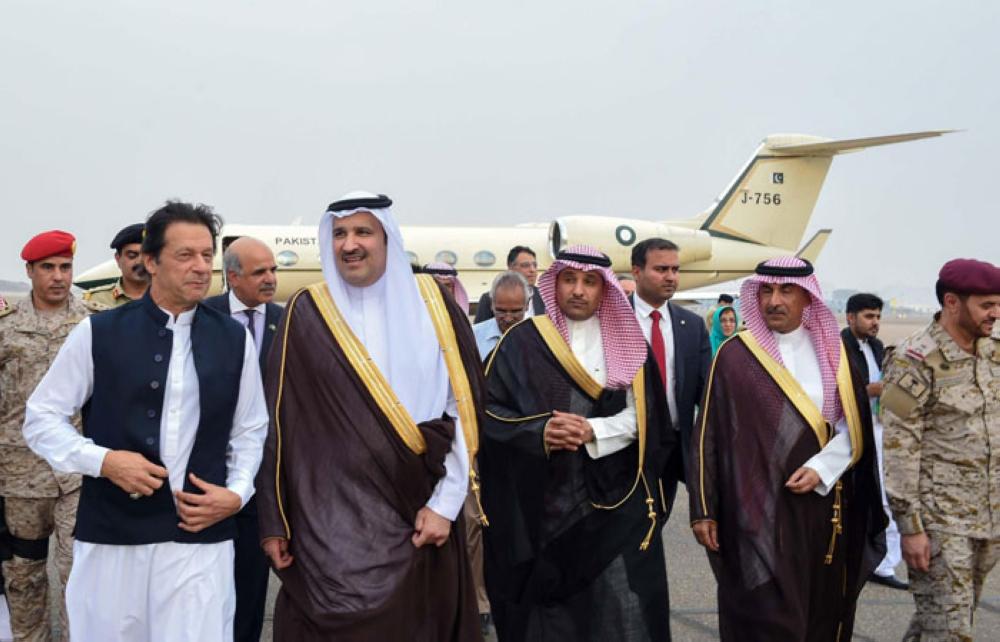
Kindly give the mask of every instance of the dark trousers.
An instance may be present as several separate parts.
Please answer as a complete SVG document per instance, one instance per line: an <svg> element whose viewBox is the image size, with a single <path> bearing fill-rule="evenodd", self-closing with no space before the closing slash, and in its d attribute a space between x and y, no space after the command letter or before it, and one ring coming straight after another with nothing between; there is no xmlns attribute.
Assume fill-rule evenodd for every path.
<svg viewBox="0 0 1000 642"><path fill-rule="evenodd" d="M255 498L252 498L236 517L237 536L234 542L235 550L235 569L234 576L236 596L236 605L234 621L234 642L259 642L262 631L269 574L269 564L259 542L257 515Z"/></svg>

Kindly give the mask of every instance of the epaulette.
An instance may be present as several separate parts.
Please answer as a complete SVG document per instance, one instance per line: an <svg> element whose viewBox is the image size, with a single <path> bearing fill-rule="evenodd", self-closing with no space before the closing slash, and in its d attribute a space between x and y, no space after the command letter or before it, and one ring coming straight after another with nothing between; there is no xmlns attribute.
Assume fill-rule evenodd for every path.
<svg viewBox="0 0 1000 642"><path fill-rule="evenodd" d="M112 307L97 301L91 301L85 292L80 303L91 312L100 312L112 309Z"/></svg>
<svg viewBox="0 0 1000 642"><path fill-rule="evenodd" d="M0 319L12 313L17 310L17 304L9 302L3 299L0 299Z"/></svg>
<svg viewBox="0 0 1000 642"><path fill-rule="evenodd" d="M89 300L93 293L108 291L112 290L117 284L115 281L111 283L94 287L87 290L82 293L82 300Z"/></svg>

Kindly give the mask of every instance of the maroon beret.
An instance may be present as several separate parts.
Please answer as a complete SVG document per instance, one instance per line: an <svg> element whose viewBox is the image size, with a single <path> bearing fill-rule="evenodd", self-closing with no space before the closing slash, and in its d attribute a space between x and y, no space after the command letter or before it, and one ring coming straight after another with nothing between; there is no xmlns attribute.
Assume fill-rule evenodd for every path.
<svg viewBox="0 0 1000 642"><path fill-rule="evenodd" d="M57 256L73 258L76 248L76 241L74 236L70 233L58 230L51 230L37 235L30 239L24 246L21 252L21 258L29 263L49 257Z"/></svg>
<svg viewBox="0 0 1000 642"><path fill-rule="evenodd" d="M1000 294L1000 269L992 264L987 262L970 259L955 259L948 262L941 268L936 286L936 291L939 302L943 302L943 296L945 292L951 292L959 294Z"/></svg>

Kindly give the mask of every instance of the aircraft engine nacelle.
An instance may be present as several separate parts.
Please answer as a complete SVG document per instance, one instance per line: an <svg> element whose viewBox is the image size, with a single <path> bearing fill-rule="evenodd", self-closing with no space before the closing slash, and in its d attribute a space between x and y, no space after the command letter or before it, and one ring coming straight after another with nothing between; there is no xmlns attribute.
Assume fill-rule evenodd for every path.
<svg viewBox="0 0 1000 642"><path fill-rule="evenodd" d="M568 245L584 244L596 247L609 256L614 270L619 273L631 271L631 251L634 244L647 238L658 237L674 241L680 248L680 264L710 259L712 254L712 239L706 231L642 220L591 216L569 216L556 219L551 225L549 231L549 248L553 258L560 250Z"/></svg>

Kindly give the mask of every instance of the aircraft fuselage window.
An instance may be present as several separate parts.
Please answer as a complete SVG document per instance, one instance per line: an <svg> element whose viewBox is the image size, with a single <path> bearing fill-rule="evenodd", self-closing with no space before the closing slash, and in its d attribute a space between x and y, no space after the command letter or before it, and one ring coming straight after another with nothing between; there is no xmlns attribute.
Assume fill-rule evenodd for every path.
<svg viewBox="0 0 1000 642"><path fill-rule="evenodd" d="M457 256L454 252L447 250L442 250L436 254L435 259L438 262L442 262L446 263L450 265L454 265L457 261Z"/></svg>
<svg viewBox="0 0 1000 642"><path fill-rule="evenodd" d="M275 256L275 261L279 266L288 267L295 265L299 260L298 254L290 250L286 250L279 253Z"/></svg>
<svg viewBox="0 0 1000 642"><path fill-rule="evenodd" d="M473 259L477 266L488 267L496 263L496 256L491 252L484 250L479 252L474 255Z"/></svg>

